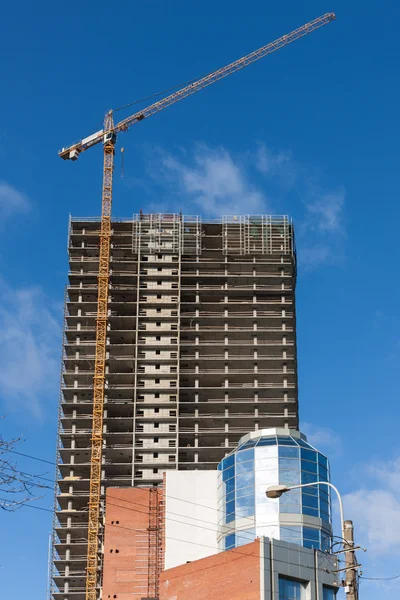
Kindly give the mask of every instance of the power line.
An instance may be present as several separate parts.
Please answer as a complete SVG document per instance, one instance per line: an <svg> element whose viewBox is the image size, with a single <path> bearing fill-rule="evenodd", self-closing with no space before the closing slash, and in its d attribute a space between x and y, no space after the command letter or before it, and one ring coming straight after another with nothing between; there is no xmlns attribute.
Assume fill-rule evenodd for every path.
<svg viewBox="0 0 400 600"><path fill-rule="evenodd" d="M218 509L213 507L206 506L192 501L183 499L168 495L166 495L163 497L173 499L200 507L213 510L218 511ZM31 455L20 453L16 451L8 449L4 449L10 452L14 453L28 458L53 465L53 466L57 466L56 463ZM140 505L140 503L136 503L132 501L127 500L118 498L118 500L123 500L121 501ZM175 513L169 513L177 516L181 516L187 518L186 515ZM336 538L341 539L340 536L331 536ZM143 487L142 489L148 489ZM194 517L188 517L194 519ZM209 523L211 522L205 521L203 521ZM298 531L292 529L292 531ZM145 506L144 504L140 506ZM202 519L195 519L198 520Z"/></svg>
<svg viewBox="0 0 400 600"><path fill-rule="evenodd" d="M164 536L164 539L167 539L175 541L194 545L216 550L216 547L198 543L187 540L183 540L169 536ZM27 503L23 503L20 507L27 507L48 512L53 513L53 510L44 507L40 507ZM140 532L147 531L147 529L133 528L115 524L111 524L111 526L116 527L127 530ZM292 563L275 559L276 562L280 562L291 565L298 566L298 563ZM318 568L318 570L326 572L331 573L328 569ZM8 502L6 499L0 498L0 501ZM235 550L238 554L237 548L233 548L230 550ZM305 568L314 569L314 567L310 566ZM241 553L244 557L250 555ZM249 544L250 543L255 540L249 540ZM221 551L216 554L218 554L225 551ZM133 509L127 509L130 510L135 510ZM142 511L136 511L139 512L144 512Z"/></svg>
<svg viewBox="0 0 400 600"><path fill-rule="evenodd" d="M207 548L217 550L216 546L213 546L176 538L169 536L164 536L165 539ZM53 513L54 510L43 507L36 506L28 503L21 503L21 507L26 507L47 512ZM144 529L127 527L117 524L108 524L111 526L126 530L141 532L145 531ZM334 573L325 568L318 567L317 570L329 573ZM111 505L130 510L135 510L134 508L129 508L114 504L110 502ZM298 566L296 563L292 563L275 559L278 562ZM190 526L192 524L171 519L172 521ZM245 557L250 555L238 552L238 548L230 548ZM284 526L282 528L292 531L298 531ZM251 540L250 538L247 543L252 543L258 536ZM135 511L143 514L147 514L147 512L137 510ZM203 528L213 532L217 530L203 527ZM8 502L6 499L0 498L0 501ZM314 567L305 567L310 569L314 569ZM146 506L139 503L137 504L140 506ZM320 551L322 556L324 557L324 553ZM217 552L218 555L224 550ZM211 524L211 522L203 521L204 522ZM177 515L181 516L185 517L185 515ZM193 518L192 516L187 518Z"/></svg>
<svg viewBox="0 0 400 600"><path fill-rule="evenodd" d="M379 581L386 581L395 580L400 578L400 574L392 577L366 577L362 575L361 574L360 579L370 580Z"/></svg>
<svg viewBox="0 0 400 600"><path fill-rule="evenodd" d="M200 507L219 512L219 509L212 507L207 506L188 500L168 495L166 495L163 497L173 499ZM30 459L35 460L56 466L56 463L31 455L20 453L14 450L8 449L3 449L9 452L23 456ZM199 519L178 513L174 513L169 511L169 514L173 514L184 518L188 518L204 522L208 524L213 524L209 521ZM114 499L123 500L121 501L126 502L140 506L145 506L145 505L129 500L114 497ZM287 527L279 525L281 528L298 533L298 531L292 528ZM191 524L186 523L172 519L171 520L182 524L191 525ZM31 505L31 507L43 510L48 510L50 509L45 509ZM333 538L342 539L340 536L332 536ZM52 489L48 486L42 486L45 488ZM52 481L46 478L42 478L50 481ZM119 506L121 508L125 508L127 507ZM147 489L146 487L141 489ZM137 512L143 512L142 510Z"/></svg>
<svg viewBox="0 0 400 600"><path fill-rule="evenodd" d="M50 509L33 505L28 503L23 502L18 506L23 507L27 507L43 511L50 512L54 512ZM3 498L0 498L0 502L3 502L7 504L11 501L8 500ZM12 508L12 504L9 504L10 508Z"/></svg>
<svg viewBox="0 0 400 600"><path fill-rule="evenodd" d="M192 505L219 512L219 509L213 507L202 505L198 503L169 495L165 495L164 497L187 503ZM213 524L209 521L190 516L168 511L172 515L178 516L189 519L198 521L212 525ZM6 450L24 456L28 458L51 464L56 466L55 463L36 457L11 450ZM147 507L145 505L129 500L114 497L114 499L140 506ZM297 533L299 533L298 530L285 526L279 525L280 528ZM20 472L22 474L43 479L47 481L52 482L50 479L26 473ZM169 520L182 524L192 526L197 526L194 524L175 520L174 518ZM32 505L25 504L24 505L41 510L46 510L52 512L50 509L45 509L41 507L37 507ZM336 536L332 535L332 538L343 540L340 536ZM42 488L49 489L53 489L52 487L43 485ZM259 522L258 525L268 525L269 523ZM123 506L113 504L121 508L127 508ZM146 514L142 511L136 511L141 513ZM216 531L213 529L206 528L212 531ZM147 489L146 487L141 489ZM135 510L134 508L129 510Z"/></svg>
<svg viewBox="0 0 400 600"><path fill-rule="evenodd" d="M4 466L3 465L2 470L8 470L18 475L22 475L23 477L36 478L46 481L50 482L50 483L54 484L54 480L38 475L18 470L19 469L15 469L12 467L8 467ZM49 489L53 489L53 487L41 485L41 484L29 481L25 481L25 483L31 483L42 487L46 487Z"/></svg>
<svg viewBox="0 0 400 600"><path fill-rule="evenodd" d="M27 503L23 503L19 506L24 507L24 506L35 509L53 513L53 510L44 507L40 507ZM213 547L202 544L198 544L195 542L191 542L187 540L180 540L169 536L165 536L165 538L180 542L198 545L210 548L215 548ZM130 510L144 514L148 514L147 511L142 511L132 508L126 507L116 504L109 502L110 505L125 509ZM212 525L213 524L209 521L197 519L193 517L188 516L177 513L169 513L178 516L192 519L201 521L208 524ZM125 527L121 525L109 524L112 526L119 527L125 529L136 531L143 531L142 529ZM175 519L170 519L170 520L180 524L191 526L196 526L196 525L189 523L178 521ZM297 530L284 526L280 526L281 528L298 533ZM125 501L145 507L146 505L125 500ZM210 531L215 532L217 531L211 528L204 527L202 528ZM9 501L0 497L0 501L9 502ZM261 522L260 525L268 525L268 523ZM239 534L240 532L234 532ZM249 538L249 544L251 541Z"/></svg>
<svg viewBox="0 0 400 600"><path fill-rule="evenodd" d="M207 520L199 519L190 516L171 512L166 510L166 514L172 514L176 516L199 521L205 523L209 525L213 525L213 523ZM124 506L111 502L109 502L106 504L120 508L137 512L143 514L148 514L147 511L142 511L137 509ZM128 503L133 504L147 508L147 505L142 504L131 500L126 500L118 498L111 496L112 499L124 501ZM200 527L200 525L179 521L172 518L168 520L178 523L194 527ZM299 533L299 531L295 529L285 526L279 525L280 528L297 533ZM217 533L217 529L201 526L203 529L211 531ZM256 524L261 526L265 525L270 525L270 523L261 521ZM219 510L212 507L206 507L212 510ZM226 528L226 523L222 526ZM239 531L232 533L241 533ZM196 506L202 506L201 504Z"/></svg>
<svg viewBox="0 0 400 600"><path fill-rule="evenodd" d="M18 452L19 451L12 450L8 448L2 448L1 451L4 451L19 455L27 458L35 460L55 466L57 466L56 463L40 458L31 455Z"/></svg>
<svg viewBox="0 0 400 600"><path fill-rule="evenodd" d="M203 547L215 550L219 550L214 546L212 546L195 542L192 542L188 540L183 540L171 537L172 536L164 536L164 539L168 539L171 540ZM112 524L112 526L118 528L133 531L137 531L142 533L148 529L133 528L124 526L117 524ZM324 568L311 566L304 566L306 568L314 570L314 569L325 572L332 573L336 573ZM299 567L298 563L294 563L281 560L274 558L274 561L286 564L293 565ZM242 556L248 556L250 555L239 551L237 547L230 550L235 550L237 554L242 554ZM216 555L224 553L223 549L222 551L217 551ZM260 539L258 537L253 540L249 540L249 544L256 539ZM268 571L265 567L263 571Z"/></svg>
<svg viewBox="0 0 400 600"><path fill-rule="evenodd" d="M214 507L203 505L196 502L191 501L169 495L165 494L164 498L172 499L187 503L199 507L218 512L224 512L219 509ZM185 518L189 518L193 520L200 521L208 524L212 524L210 521L186 515L179 513L175 513L171 511L166 511L166 513ZM142 504L136 501L117 497L109 495L110 498L131 504L147 508L147 504ZM331 535L332 537L343 541L343 537ZM297 530L290 528L282 526L282 527L288 530L297 532ZM270 523L264 522L260 522L259 525L267 525ZM126 508L126 507L118 505L121 508ZM147 488L137 488L140 489L149 489ZM136 510L134 509L127 509L130 510ZM142 510L137 512L143 512ZM175 519L171 519L172 521Z"/></svg>
<svg viewBox="0 0 400 600"><path fill-rule="evenodd" d="M207 506L188 500L168 495L165 495L164 497L187 503L199 507L219 512L219 509L213 507ZM35 460L56 466L55 463L30 455L17 452L13 450L7 449L7 451ZM190 519L206 523L211 525L212 523L209 521L190 516L168 511L171 514L185 518L190 518ZM140 503L129 500L114 497L114 499L144 507L147 506ZM52 483L52 480L37 475L20 472L22 474L43 479ZM279 526L284 529L298 533L295 529L283 526ZM171 521L175 521L178 523L185 524L190 526L192 524L171 519ZM54 489L49 486L40 486L47 489ZM50 510L32 506L31 507L43 510ZM123 508L127 508L119 505L114 505ZM269 523L259 523L260 525ZM339 536L331 536L335 538ZM141 489L147 489L146 487ZM142 510L137 512L143 512Z"/></svg>

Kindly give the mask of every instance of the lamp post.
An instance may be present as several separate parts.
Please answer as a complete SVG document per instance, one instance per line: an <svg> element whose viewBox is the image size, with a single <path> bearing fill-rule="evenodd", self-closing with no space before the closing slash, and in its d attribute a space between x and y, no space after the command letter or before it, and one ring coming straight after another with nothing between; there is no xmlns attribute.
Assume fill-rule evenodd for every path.
<svg viewBox="0 0 400 600"><path fill-rule="evenodd" d="M339 505L340 514L341 522L342 536L344 539L345 526L344 519L343 506L341 496L338 490L334 485L329 482L323 481L319 481L315 482L289 486L281 485L274 485L267 488L266 493L267 498L277 498L281 497L284 493L288 492L294 489L298 489L306 487L310 487L318 485L325 485L333 489L336 493L338 499Z"/></svg>
<svg viewBox="0 0 400 600"><path fill-rule="evenodd" d="M338 498L342 531L342 537L345 543L346 555L346 586L345 590L347 600L358 600L358 589L356 573L357 569L354 550L353 525L352 521L344 521L343 505L341 496L337 488L329 482L323 481L317 481L315 482L289 486L281 485L274 485L267 488L266 493L267 498L275 499L280 498L283 494L292 490L307 487L311 487L317 485L326 485L334 490Z"/></svg>

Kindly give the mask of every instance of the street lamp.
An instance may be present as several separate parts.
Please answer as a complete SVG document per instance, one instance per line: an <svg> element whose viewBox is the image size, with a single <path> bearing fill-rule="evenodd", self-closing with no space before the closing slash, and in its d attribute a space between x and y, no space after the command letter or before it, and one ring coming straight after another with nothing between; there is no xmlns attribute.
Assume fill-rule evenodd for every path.
<svg viewBox="0 0 400 600"><path fill-rule="evenodd" d="M342 500L340 494L338 490L334 485L329 482L323 481L319 481L315 482L289 486L283 485L273 485L267 488L266 493L267 498L275 499L281 497L283 494L292 490L306 487L310 487L318 485L325 485L333 489L336 493L339 503L340 517L341 521L342 533L343 538L345 538L345 526L343 508Z"/></svg>
<svg viewBox="0 0 400 600"><path fill-rule="evenodd" d="M354 540L353 533L353 521L344 521L343 506L341 496L337 488L329 482L323 481L317 481L315 482L289 486L283 485L273 485L267 488L266 493L267 498L275 499L280 498L283 494L292 490L307 487L311 487L317 485L325 485L333 489L337 496L339 503L340 515L342 530L342 537L344 544L344 551L346 554L346 569L340 569L346 572L346 586L345 591L347 600L358 600L357 568L361 565L356 564Z"/></svg>

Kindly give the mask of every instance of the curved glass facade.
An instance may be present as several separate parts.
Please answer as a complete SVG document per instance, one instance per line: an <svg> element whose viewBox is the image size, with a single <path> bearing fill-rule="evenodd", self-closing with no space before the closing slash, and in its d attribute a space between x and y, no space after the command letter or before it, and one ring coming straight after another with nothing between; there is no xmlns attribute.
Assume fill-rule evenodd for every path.
<svg viewBox="0 0 400 600"><path fill-rule="evenodd" d="M305 436L298 431L279 429L269 429L250 433L240 440L238 447L219 464L219 541L221 549L229 549L249 542L261 535L299 544L309 548L329 549L331 541L331 519L330 490L328 486L319 485L291 491L283 494L280 499L268 499L265 493L268 486L276 484L292 485L320 481L329 481L329 464L327 458L308 443Z"/></svg>

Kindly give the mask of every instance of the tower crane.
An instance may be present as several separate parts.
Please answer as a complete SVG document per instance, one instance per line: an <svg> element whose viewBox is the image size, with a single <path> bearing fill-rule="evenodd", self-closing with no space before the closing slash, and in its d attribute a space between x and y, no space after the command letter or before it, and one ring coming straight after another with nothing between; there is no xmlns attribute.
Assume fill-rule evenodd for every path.
<svg viewBox="0 0 400 600"><path fill-rule="evenodd" d="M335 13L327 13L320 17L241 58L215 71L171 94L115 124L112 110L108 111L105 116L103 129L60 151L59 156L65 160L77 160L81 153L98 144L103 143L103 169L102 202L99 254L98 291L96 322L96 343L93 394L93 409L91 447L91 464L88 515L88 537L86 587L86 600L96 600L100 576L98 571L100 518L102 448L103 444L103 418L106 350L107 313L109 282L112 195L114 158L117 135L121 132L183 99L226 77L323 26L335 19Z"/></svg>

